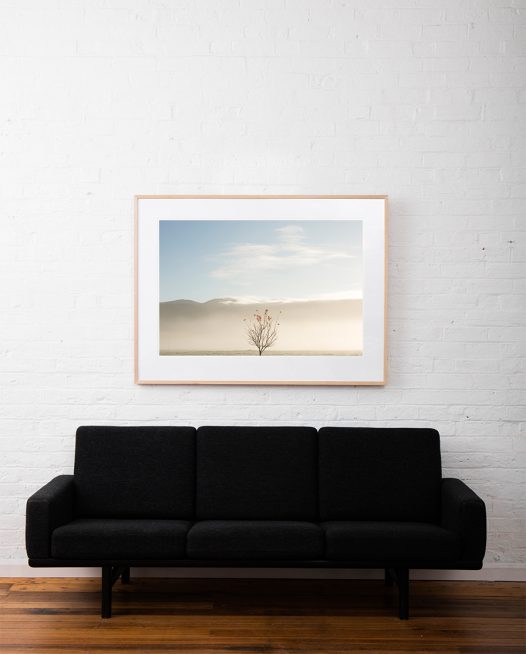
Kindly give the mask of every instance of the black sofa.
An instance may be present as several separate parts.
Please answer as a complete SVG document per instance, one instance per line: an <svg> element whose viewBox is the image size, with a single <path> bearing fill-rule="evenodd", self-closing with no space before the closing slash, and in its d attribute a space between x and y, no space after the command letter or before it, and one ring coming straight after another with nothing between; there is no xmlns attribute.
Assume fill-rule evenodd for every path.
<svg viewBox="0 0 526 654"><path fill-rule="evenodd" d="M375 428L236 427L81 427L77 430L74 475L59 475L27 500L26 543L30 566L102 566L102 617L111 617L111 586L120 576L123 583L129 582L131 566L231 567L384 568L386 583L398 585L400 619L408 619L409 568L480 569L486 549L486 519L484 502L459 479L442 479L439 433L431 429Z"/></svg>

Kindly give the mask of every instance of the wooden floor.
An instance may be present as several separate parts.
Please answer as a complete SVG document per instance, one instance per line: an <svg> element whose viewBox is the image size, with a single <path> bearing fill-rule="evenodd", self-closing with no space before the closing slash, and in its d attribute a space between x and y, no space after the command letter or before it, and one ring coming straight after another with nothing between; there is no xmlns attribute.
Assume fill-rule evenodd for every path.
<svg viewBox="0 0 526 654"><path fill-rule="evenodd" d="M37 579L0 579L0 653L5 654L27 652L121 654L128 652L174 652L181 654L255 653L259 654L385 652L394 654L403 652L497 654L501 652L521 654L526 653L525 610L525 583L411 581L411 619L405 623L397 618L396 589L385 587L382 581L143 579L124 586L118 582L114 588L114 617L103 621L99 616L99 579Z"/></svg>

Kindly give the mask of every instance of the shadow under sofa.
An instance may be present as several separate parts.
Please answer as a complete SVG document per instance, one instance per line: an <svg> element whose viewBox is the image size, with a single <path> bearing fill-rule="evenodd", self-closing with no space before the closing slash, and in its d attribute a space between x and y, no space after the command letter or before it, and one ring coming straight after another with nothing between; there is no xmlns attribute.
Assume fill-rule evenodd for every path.
<svg viewBox="0 0 526 654"><path fill-rule="evenodd" d="M111 588L119 576L124 584L130 581L130 567L382 568L388 585L396 580L399 590L399 617L409 618L409 569L481 569L486 545L486 516L484 502L459 479L442 478L439 433L434 429L325 427L319 430L309 427L120 427L88 426L77 429L74 474L57 476L27 500L26 541L29 564L34 567L95 566L102 568L101 617L111 617Z"/></svg>

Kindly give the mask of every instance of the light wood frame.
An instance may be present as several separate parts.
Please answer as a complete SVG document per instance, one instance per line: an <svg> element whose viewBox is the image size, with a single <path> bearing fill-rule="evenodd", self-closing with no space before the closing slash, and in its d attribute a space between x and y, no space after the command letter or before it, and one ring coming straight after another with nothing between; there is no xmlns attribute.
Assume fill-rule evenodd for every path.
<svg viewBox="0 0 526 654"><path fill-rule="evenodd" d="M387 286L388 254L388 195L216 195L200 195L188 194L174 195L170 194L152 195L134 195L134 383L140 385L216 385L249 386L384 386L387 382L387 302L388 290ZM139 378L139 334L138 265L139 246L138 237L139 203L141 199L196 199L205 200L228 199L232 200L241 199L256 199L260 200L273 199L297 200L302 199L367 199L384 201L384 302L383 347L384 351L382 379L374 381L294 380L250 380L168 380L147 380Z"/></svg>

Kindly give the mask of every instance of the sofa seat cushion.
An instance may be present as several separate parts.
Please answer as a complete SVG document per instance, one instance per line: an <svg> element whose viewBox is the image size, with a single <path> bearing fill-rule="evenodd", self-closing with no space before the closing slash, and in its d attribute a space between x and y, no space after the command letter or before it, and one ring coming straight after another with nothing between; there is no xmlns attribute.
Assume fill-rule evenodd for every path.
<svg viewBox="0 0 526 654"><path fill-rule="evenodd" d="M217 520L208 520L196 523L189 531L187 543L187 551L189 558L196 559L223 560L281 560L302 559L307 560L323 558L323 531L318 525L309 522L293 521L285 521Z"/></svg>
<svg viewBox="0 0 526 654"><path fill-rule="evenodd" d="M54 530L52 534L51 547L52 558L80 559L181 559L186 557L186 537L190 523L186 521L174 520L146 519L77 519Z"/></svg>
<svg viewBox="0 0 526 654"><path fill-rule="evenodd" d="M455 560L460 557L460 544L456 535L452 532L433 524L404 522L390 522L335 521L322 523L325 534L327 560L377 562L381 565L387 561L395 562L410 559L414 561L440 562Z"/></svg>

